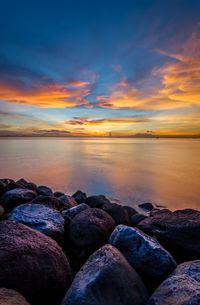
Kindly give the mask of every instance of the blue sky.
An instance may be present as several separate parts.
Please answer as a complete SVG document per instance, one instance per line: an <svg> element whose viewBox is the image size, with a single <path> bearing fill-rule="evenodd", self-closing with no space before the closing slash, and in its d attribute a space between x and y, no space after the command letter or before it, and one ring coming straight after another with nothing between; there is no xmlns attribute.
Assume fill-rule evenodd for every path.
<svg viewBox="0 0 200 305"><path fill-rule="evenodd" d="M200 134L199 120L200 72L199 56L200 40L200 2L196 0L162 1L148 0L124 1L24 1L5 1L0 4L0 135L108 135L110 131L114 135L132 135L152 131L159 134Z"/></svg>

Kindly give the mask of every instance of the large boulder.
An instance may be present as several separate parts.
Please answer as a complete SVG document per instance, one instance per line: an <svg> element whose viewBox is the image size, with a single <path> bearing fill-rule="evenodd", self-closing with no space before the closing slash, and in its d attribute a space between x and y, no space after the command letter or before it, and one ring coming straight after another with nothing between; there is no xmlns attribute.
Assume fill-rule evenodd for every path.
<svg viewBox="0 0 200 305"><path fill-rule="evenodd" d="M13 220L23 224L44 234L50 237L56 241L62 246L63 246L64 238L64 219L58 211L49 208L43 205L39 204L33 204L27 203L29 204L24 204L17 207L12 211L9 220Z"/></svg>
<svg viewBox="0 0 200 305"><path fill-rule="evenodd" d="M61 305L128 305L142 305L146 304L147 294L145 287L136 271L131 267L119 251L110 245L105 245L93 254L77 274L74 280Z"/></svg>
<svg viewBox="0 0 200 305"><path fill-rule="evenodd" d="M55 241L41 233L15 221L5 220L7 221L0 221L0 287L4 287L16 290L24 296L31 305L42 305L46 304L51 305L59 305L67 290L71 282L71 273L68 261L66 257L59 246Z"/></svg>
<svg viewBox="0 0 200 305"><path fill-rule="evenodd" d="M38 186L37 189L37 193L40 195L49 196L53 196L53 192L52 191L49 187L45 186L41 185L43 186Z"/></svg>
<svg viewBox="0 0 200 305"><path fill-rule="evenodd" d="M128 211L122 206L118 204L114 203L105 203L102 207L102 209L110 215L115 220L116 224L119 224L130 225L130 217Z"/></svg>
<svg viewBox="0 0 200 305"><path fill-rule="evenodd" d="M154 235L159 241L175 258L178 262L182 262L190 260L199 259L200 257L200 212L190 209L184 210L179 210L172 212L168 210L164 210L163 212L158 212L151 217L146 218L137 225L138 228L150 235Z"/></svg>
<svg viewBox="0 0 200 305"><path fill-rule="evenodd" d="M85 203L87 198L87 197L86 193L85 193L80 190L76 191L72 196L73 198L74 196L74 198L78 204Z"/></svg>
<svg viewBox="0 0 200 305"><path fill-rule="evenodd" d="M163 248L155 238L149 236L143 232L138 229L122 225L120 225L115 228L109 239L109 243L113 246L117 248L125 257L132 267L136 269L139 274L150 290L155 289L176 267L176 263L172 256Z"/></svg>
<svg viewBox="0 0 200 305"><path fill-rule="evenodd" d="M77 202L76 201L72 196L67 195L63 195L59 197L59 200L62 202L64 210L65 209L67 209L77 206Z"/></svg>
<svg viewBox="0 0 200 305"><path fill-rule="evenodd" d="M48 196L40 195L36 197L29 203L34 204L41 204L47 207L54 209L59 210L63 209L63 203L59 200L60 199L52 196Z"/></svg>
<svg viewBox="0 0 200 305"><path fill-rule="evenodd" d="M111 202L103 195L96 195L98 196L93 196L87 197L86 201L84 202L87 204L91 207L94 208L101 208L104 204L109 203Z"/></svg>
<svg viewBox="0 0 200 305"><path fill-rule="evenodd" d="M110 235L115 227L115 223L112 217L105 212L100 209L95 209L97 208L91 209L90 208L81 212L74 217L70 224L69 231L69 237L73 248L77 249L77 253L76 260L82 263L87 259L90 254L100 247L106 243Z"/></svg>
<svg viewBox="0 0 200 305"><path fill-rule="evenodd" d="M62 214L65 219L67 217L65 216L72 218L73 218L78 214L83 211L87 209L91 209L90 208L87 204L83 203L80 204L74 207L64 210L63 210Z"/></svg>
<svg viewBox="0 0 200 305"><path fill-rule="evenodd" d="M192 261L180 264L175 270L156 290L149 300L148 305L200 305L200 260L195 260L197 261Z"/></svg>
<svg viewBox="0 0 200 305"><path fill-rule="evenodd" d="M10 212L13 208L21 204L29 202L35 198L36 197L36 193L34 191L26 189L19 188L15 188L15 189L9 191L5 193L4 194L1 198L0 203L0 205L2 205L6 212Z"/></svg>
<svg viewBox="0 0 200 305"><path fill-rule="evenodd" d="M22 295L15 291L11 289L1 288L0 289L0 304L3 305L30 305Z"/></svg>

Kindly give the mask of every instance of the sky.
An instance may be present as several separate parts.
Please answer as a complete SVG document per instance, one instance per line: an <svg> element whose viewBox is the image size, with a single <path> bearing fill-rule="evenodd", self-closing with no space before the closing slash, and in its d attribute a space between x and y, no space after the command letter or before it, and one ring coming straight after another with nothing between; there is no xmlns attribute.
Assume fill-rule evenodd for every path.
<svg viewBox="0 0 200 305"><path fill-rule="evenodd" d="M138 136L200 136L200 0L120 0L82 1L53 0L43 1L12 0L0 1L0 136Z"/></svg>

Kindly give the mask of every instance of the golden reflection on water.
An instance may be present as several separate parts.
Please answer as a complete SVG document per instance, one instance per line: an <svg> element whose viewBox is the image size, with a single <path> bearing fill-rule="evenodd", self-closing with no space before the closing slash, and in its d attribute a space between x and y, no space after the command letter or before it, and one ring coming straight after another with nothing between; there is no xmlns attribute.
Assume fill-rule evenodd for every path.
<svg viewBox="0 0 200 305"><path fill-rule="evenodd" d="M193 208L200 209L200 139L139 139L117 138L0 138L0 176L16 179L23 177L28 180L41 184L47 185L56 190L64 191L70 194L79 189L86 191L88 195L95 194L104 194L115 200L119 200L123 204L128 204L133 206L139 203L148 201L166 206L173 210L181 208Z"/></svg>

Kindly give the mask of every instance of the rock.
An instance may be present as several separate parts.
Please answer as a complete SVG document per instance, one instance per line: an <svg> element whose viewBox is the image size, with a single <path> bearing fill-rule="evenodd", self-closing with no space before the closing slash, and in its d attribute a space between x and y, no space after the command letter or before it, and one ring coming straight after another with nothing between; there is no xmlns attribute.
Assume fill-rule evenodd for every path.
<svg viewBox="0 0 200 305"><path fill-rule="evenodd" d="M143 204L139 204L138 206L143 209L149 211L150 211L154 209L154 205L153 207L152 203L141 203Z"/></svg>
<svg viewBox="0 0 200 305"><path fill-rule="evenodd" d="M5 192L6 184L4 182L0 181L0 196Z"/></svg>
<svg viewBox="0 0 200 305"><path fill-rule="evenodd" d="M93 196L87 197L86 201L84 202L87 204L91 207L94 208L101 208L104 204L109 203L111 202L103 195L99 195L97 196Z"/></svg>
<svg viewBox="0 0 200 305"><path fill-rule="evenodd" d="M33 204L27 203L29 204L24 204L17 207L13 210L9 218L9 220L13 220L17 222L21 223L46 235L50 237L60 244L62 246L63 246L64 240L64 219L59 212L56 211L41 204Z"/></svg>
<svg viewBox="0 0 200 305"><path fill-rule="evenodd" d="M32 190L36 191L37 189L37 185L35 183L31 182L27 182L25 185L26 188Z"/></svg>
<svg viewBox="0 0 200 305"><path fill-rule="evenodd" d="M80 262L80 264L84 262L88 257L92 253L97 249L107 242L110 235L115 227L115 223L112 217L105 212L100 209L95 208L90 210L90 208L81 212L75 216L70 224L70 229L69 236L73 247L77 248L77 254L76 260Z"/></svg>
<svg viewBox="0 0 200 305"><path fill-rule="evenodd" d="M0 254L0 287L4 287L16 290L24 296L31 305L42 305L46 304L51 305L59 305L67 290L71 282L71 273L68 261L58 244L53 240L45 235L22 224L12 221L6 220L4 221L0 221Z"/></svg>
<svg viewBox="0 0 200 305"><path fill-rule="evenodd" d="M53 196L53 192L52 191L49 187L45 186L38 186L37 189L37 193L40 195L49 196Z"/></svg>
<svg viewBox="0 0 200 305"><path fill-rule="evenodd" d="M62 202L64 210L65 209L67 209L77 206L77 203L73 197L68 195L63 195L59 197L59 200Z"/></svg>
<svg viewBox="0 0 200 305"><path fill-rule="evenodd" d="M126 209L122 208L124 207L115 203L107 203L102 206L102 209L110 215L115 220L116 224L121 224L130 225L130 217Z"/></svg>
<svg viewBox="0 0 200 305"><path fill-rule="evenodd" d="M71 218L73 218L78 214L83 211L90 208L87 204L83 203L81 204L79 204L79 205L66 210L63 210L62 214L64 218L67 216Z"/></svg>
<svg viewBox="0 0 200 305"><path fill-rule="evenodd" d="M74 198L78 204L85 203L87 198L87 197L86 193L85 193L80 190L79 190L73 194L72 197L74 197Z"/></svg>
<svg viewBox="0 0 200 305"><path fill-rule="evenodd" d="M179 265L175 270L156 290L148 302L148 305L200 305L200 260L195 260L197 261L192 261L184 263Z"/></svg>
<svg viewBox="0 0 200 305"><path fill-rule="evenodd" d="M15 182L13 181L15 180L6 178L4 179L0 179L0 181L4 183L6 185L10 183L11 182Z"/></svg>
<svg viewBox="0 0 200 305"><path fill-rule="evenodd" d="M16 183L17 183L21 184L25 186L27 182L24 178L19 179Z"/></svg>
<svg viewBox="0 0 200 305"><path fill-rule="evenodd" d="M136 214L132 216L131 219L131 224L133 227L138 225L137 224L141 222L143 220L147 218L148 217L142 214Z"/></svg>
<svg viewBox="0 0 200 305"><path fill-rule="evenodd" d="M119 251L110 245L105 245L91 256L75 277L75 278L61 305L128 305L142 305L146 304L147 296L146 290L139 276L136 272L128 263Z"/></svg>
<svg viewBox="0 0 200 305"><path fill-rule="evenodd" d="M5 193L4 194L1 198L0 203L0 205L2 205L6 212L10 212L13 208L19 205L24 203L29 202L35 198L36 197L36 193L34 191L20 188L16 188Z"/></svg>
<svg viewBox="0 0 200 305"><path fill-rule="evenodd" d="M109 243L113 246L117 248L124 256L132 267L137 271L143 280L150 289L155 289L176 267L176 263L172 256L163 248L155 238L149 236L138 229L122 225L118 225L112 233L109 239Z"/></svg>
<svg viewBox="0 0 200 305"><path fill-rule="evenodd" d="M138 224L137 227L148 234L156 237L163 246L165 248L171 253L178 262L182 262L190 260L199 259L200 257L200 212L189 209L184 210L178 210L174 212L170 212L169 210L162 211L161 213L157 213L153 216L145 219Z"/></svg>
<svg viewBox="0 0 200 305"><path fill-rule="evenodd" d="M29 203L34 204L41 204L46 206L47 207L54 209L61 210L64 206L62 202L57 198L52 196L48 196L40 195L36 197Z"/></svg>
<svg viewBox="0 0 200 305"><path fill-rule="evenodd" d="M150 211L149 216L154 216L156 214L169 212L170 214L171 211L167 209L162 209L154 208L154 209Z"/></svg>
<svg viewBox="0 0 200 305"><path fill-rule="evenodd" d="M0 216L2 216L3 215L5 211L3 207L0 205Z"/></svg>
<svg viewBox="0 0 200 305"><path fill-rule="evenodd" d="M134 208L133 208L129 206L123 206L123 207L128 213L130 217L138 213L137 212Z"/></svg>
<svg viewBox="0 0 200 305"><path fill-rule="evenodd" d="M11 289L1 288L0 289L0 304L3 305L30 305L25 299L22 295L15 291Z"/></svg>
<svg viewBox="0 0 200 305"><path fill-rule="evenodd" d="M66 194L63 193L58 191L56 192L54 192L54 197L60 197Z"/></svg>
<svg viewBox="0 0 200 305"><path fill-rule="evenodd" d="M14 189L18 188L25 189L24 185L14 181L11 181L11 182L7 184L5 188L5 192L7 192Z"/></svg>

